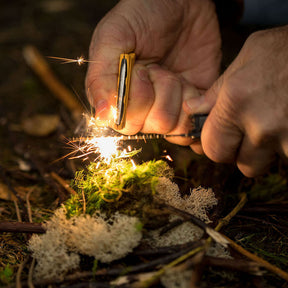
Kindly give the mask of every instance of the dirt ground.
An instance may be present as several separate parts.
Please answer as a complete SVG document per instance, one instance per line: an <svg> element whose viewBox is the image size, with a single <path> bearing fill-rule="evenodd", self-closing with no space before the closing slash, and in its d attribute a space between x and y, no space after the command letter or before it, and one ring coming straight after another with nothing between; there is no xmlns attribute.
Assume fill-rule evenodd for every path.
<svg viewBox="0 0 288 288"><path fill-rule="evenodd" d="M62 157L70 152L67 141L73 137L77 126L70 112L47 88L28 66L23 57L23 50L26 45L34 45L45 56L53 56L75 58L82 55L87 58L90 39L96 24L117 1L111 0L95 1L85 0L81 1L71 0L19 0L15 1L2 1L0 12L0 52L1 56L0 85L0 183L14 189L23 200L31 187L37 187L31 198L31 203L34 207L34 221L41 221L67 197L64 190L49 178L51 171L68 181L73 179L75 171L85 166L85 162ZM215 217L223 216L238 201L237 193L245 190L251 196L246 209L225 231L229 236L237 240L248 249L264 256L263 257L287 271L288 265L287 184L287 165L277 160L269 173L263 177L254 180L244 178L234 166L216 165L204 157L196 156L188 149L169 144L163 141L138 144L144 149L140 160L148 160L161 157L166 149L174 160L173 165L183 192L195 186L201 185L214 188L220 200L219 210L215 212ZM79 101L89 108L86 99L84 85L86 66L78 66L73 64L65 65L47 58L50 67L64 85L68 87ZM8 265L15 271L26 256L25 237L21 234L1 233L0 238L0 272ZM225 280L216 274L208 281L216 281L218 286L229 287L288 287L286 282L269 272L265 278L250 276L245 280ZM236 55L250 29L233 28L223 30L224 56L223 67L227 66ZM58 116L57 124L52 131L41 136L34 136L25 129L26 120L38 114ZM17 221L17 210L6 191L0 187L0 220ZM21 212L23 207L18 202ZM35 123L32 130L38 127Z"/></svg>

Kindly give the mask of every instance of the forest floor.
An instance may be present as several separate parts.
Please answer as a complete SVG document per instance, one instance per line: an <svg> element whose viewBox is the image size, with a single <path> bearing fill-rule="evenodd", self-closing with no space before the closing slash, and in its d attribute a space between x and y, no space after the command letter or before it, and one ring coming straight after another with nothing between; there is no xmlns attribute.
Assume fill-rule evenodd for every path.
<svg viewBox="0 0 288 288"><path fill-rule="evenodd" d="M76 171L84 169L88 162L64 156L71 152L66 140L75 137L74 132L78 125L70 111L43 83L37 74L27 64L23 55L23 49L29 45L33 45L45 56L75 58L82 55L87 58L90 39L96 24L117 1L107 0L103 1L49 0L34 1L22 0L3 3L0 12L0 52L1 56L0 85L0 221L28 222L27 207L27 196L32 214L33 222L42 222L50 217L55 209L69 197L66 190L52 175L58 175L68 183L74 178ZM234 166L214 164L203 156L196 155L188 148L176 146L164 141L153 140L134 144L142 149L138 162L163 158L164 153L171 155L174 161L170 164L175 172L175 180L179 185L181 192L185 193L195 186L212 187L219 201L219 206L210 214L215 224L238 204L240 194L244 192L248 194L248 202L221 232L246 249L285 271L288 271L288 172L287 165L278 159L264 176L254 179L246 179ZM0 232L0 285L15 285L17 270L26 259L26 277L30 261L27 241L31 235L14 232ZM270 271L261 276L251 275L243 271L233 272L233 276L225 277L219 272L228 269L223 266L214 270L202 268L202 284L198 287L267 287L288 287L288 283L276 274ZM87 113L91 113L85 94L84 83L87 66L63 65L49 58L45 58L53 72L62 83L71 90L79 102L83 103ZM223 68L232 61L250 30L238 27L223 31ZM83 280L76 278L61 284L72 287ZM42 124L46 127L41 136L37 131ZM82 271L93 270L86 265ZM49 283L55 288L59 283ZM45 126L45 121L53 124Z"/></svg>

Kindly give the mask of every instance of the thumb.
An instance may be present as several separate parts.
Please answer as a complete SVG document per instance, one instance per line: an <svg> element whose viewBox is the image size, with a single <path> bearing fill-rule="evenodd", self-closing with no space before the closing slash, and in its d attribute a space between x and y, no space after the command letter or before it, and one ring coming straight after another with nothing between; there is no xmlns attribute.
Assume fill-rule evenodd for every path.
<svg viewBox="0 0 288 288"><path fill-rule="evenodd" d="M214 105L215 105L218 95L223 83L223 75L215 81L211 88L210 88L203 94L197 97L193 97L186 100L183 104L183 110L189 115L196 114L201 113L199 114L204 114L209 113Z"/></svg>
<svg viewBox="0 0 288 288"><path fill-rule="evenodd" d="M243 138L243 134L239 127L237 120L237 110L235 106L235 102L231 98L232 92L228 88L227 84L224 80L223 74L206 93L204 97L205 109L209 109L209 115L203 127L201 135L202 148L207 157L216 162L227 163L231 163L236 161L238 151ZM207 110L202 112L208 113Z"/></svg>

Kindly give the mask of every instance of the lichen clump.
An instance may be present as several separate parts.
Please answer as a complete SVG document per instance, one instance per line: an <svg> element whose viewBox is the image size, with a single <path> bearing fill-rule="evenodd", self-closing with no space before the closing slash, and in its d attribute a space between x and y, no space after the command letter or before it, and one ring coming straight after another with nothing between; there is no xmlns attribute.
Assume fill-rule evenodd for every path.
<svg viewBox="0 0 288 288"><path fill-rule="evenodd" d="M66 216L66 211L63 207L55 211L55 215L46 224L47 233L40 235L34 235L29 242L29 248L33 253L33 257L37 259L37 265L35 271L35 277L38 279L51 279L63 276L69 271L79 267L80 259L80 254L91 256L104 263L119 259L125 256L130 252L138 245L142 237L141 224L137 218L117 213L107 221L106 215L96 214L93 216L83 214L79 216L75 216L68 219Z"/></svg>

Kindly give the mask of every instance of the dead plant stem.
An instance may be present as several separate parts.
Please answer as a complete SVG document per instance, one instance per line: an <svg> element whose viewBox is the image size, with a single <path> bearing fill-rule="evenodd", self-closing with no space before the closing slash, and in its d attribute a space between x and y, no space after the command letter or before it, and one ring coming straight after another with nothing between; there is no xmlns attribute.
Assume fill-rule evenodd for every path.
<svg viewBox="0 0 288 288"><path fill-rule="evenodd" d="M64 179L54 172L51 172L50 174L53 179L57 181L57 183L61 185L68 193L72 195L76 195L77 194L69 185Z"/></svg>
<svg viewBox="0 0 288 288"><path fill-rule="evenodd" d="M283 279L287 281L288 281L288 273L277 267L278 266L273 265L267 261L248 251L226 236L224 236L228 241L230 246L235 250L248 258L253 261L257 263L261 266L265 268L269 271L276 274L277 275Z"/></svg>

